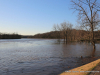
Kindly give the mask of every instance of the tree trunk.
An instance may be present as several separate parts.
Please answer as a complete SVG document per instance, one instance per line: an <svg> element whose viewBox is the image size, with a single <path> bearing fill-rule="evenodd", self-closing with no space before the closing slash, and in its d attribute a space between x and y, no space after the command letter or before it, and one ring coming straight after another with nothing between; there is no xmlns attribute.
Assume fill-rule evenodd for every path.
<svg viewBox="0 0 100 75"><path fill-rule="evenodd" d="M93 22L91 25L91 29L92 33L91 31L92 37L91 41L93 46L93 50L92 57L96 56L95 55L95 44L94 35L93 26Z"/></svg>
<svg viewBox="0 0 100 75"><path fill-rule="evenodd" d="M67 30L66 32L66 45L67 43Z"/></svg>
<svg viewBox="0 0 100 75"><path fill-rule="evenodd" d="M65 42L65 35L64 37L64 44Z"/></svg>
<svg viewBox="0 0 100 75"><path fill-rule="evenodd" d="M94 43L93 48L92 57L95 57L95 48L96 48Z"/></svg>
<svg viewBox="0 0 100 75"><path fill-rule="evenodd" d="M92 14L93 12L90 7L91 13L91 30L92 34L91 32L92 36L92 41L93 49L93 53L95 53L95 45L94 34L93 21L93 16L92 18L93 15ZM94 54L91 55L94 57Z"/></svg>
<svg viewBox="0 0 100 75"><path fill-rule="evenodd" d="M66 38L66 34L64 30L64 44L66 40L65 41Z"/></svg>

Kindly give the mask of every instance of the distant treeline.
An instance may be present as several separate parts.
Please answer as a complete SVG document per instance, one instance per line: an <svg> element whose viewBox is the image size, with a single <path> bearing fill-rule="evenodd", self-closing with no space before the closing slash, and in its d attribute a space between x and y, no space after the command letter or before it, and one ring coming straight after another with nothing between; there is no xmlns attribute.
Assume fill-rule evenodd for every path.
<svg viewBox="0 0 100 75"><path fill-rule="evenodd" d="M32 38L46 38L57 39L58 37L58 32L60 31L52 31L50 32L39 34L37 34L33 36L30 37ZM60 32L60 33L61 33L62 32Z"/></svg>
<svg viewBox="0 0 100 75"><path fill-rule="evenodd" d="M21 35L13 33L11 34L4 33L0 33L0 39L21 39Z"/></svg>
<svg viewBox="0 0 100 75"><path fill-rule="evenodd" d="M79 41L82 40L80 41L85 40L90 40L91 38L90 34L91 32L83 30L79 30L73 29L69 32L71 33L69 34L67 34L67 40L70 41ZM57 39L64 39L64 35L62 31L53 31L49 32L40 34L37 34L33 36L28 37L30 38L44 38ZM95 31L94 34L94 38L96 39L100 39L100 31ZM66 32L68 33L68 31Z"/></svg>
<svg viewBox="0 0 100 75"><path fill-rule="evenodd" d="M25 38L31 38L33 36L31 35L23 35L20 37Z"/></svg>

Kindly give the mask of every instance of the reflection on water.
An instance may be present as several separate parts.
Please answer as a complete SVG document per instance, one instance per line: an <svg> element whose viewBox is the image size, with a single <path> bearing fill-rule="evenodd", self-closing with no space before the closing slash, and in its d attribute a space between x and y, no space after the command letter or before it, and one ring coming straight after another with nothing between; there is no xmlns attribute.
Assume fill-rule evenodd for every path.
<svg viewBox="0 0 100 75"><path fill-rule="evenodd" d="M78 43L76 42L72 43L68 43L67 45L62 43L58 44L56 39L12 39L8 40L10 39L6 39L4 40L0 40L0 75L8 75L9 72L10 74L10 75L14 73L22 73L29 72L29 73L34 71L34 73L36 73L43 67L54 66L60 64L60 61L61 63L63 58L64 58L66 62L70 61L69 57L78 57L82 56L86 57L87 56L91 56L92 52L92 45L88 43ZM100 55L100 44L96 44L96 50L95 55L98 56ZM76 61L73 58L74 62ZM68 59L65 58L67 57ZM31 68L33 69L28 69Z"/></svg>

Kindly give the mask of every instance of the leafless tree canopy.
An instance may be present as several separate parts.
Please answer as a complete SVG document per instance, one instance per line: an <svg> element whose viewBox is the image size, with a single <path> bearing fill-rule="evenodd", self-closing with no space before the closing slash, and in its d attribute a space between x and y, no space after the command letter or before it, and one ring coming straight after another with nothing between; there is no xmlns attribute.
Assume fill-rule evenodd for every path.
<svg viewBox="0 0 100 75"><path fill-rule="evenodd" d="M73 7L72 9L76 9L74 10L79 12L78 17L78 19L81 24L81 26L90 31L91 31L92 27L93 29L94 30L98 29L98 28L100 24L100 21L98 11L100 11L100 6L98 5L100 5L97 0L71 0Z"/></svg>
<svg viewBox="0 0 100 75"><path fill-rule="evenodd" d="M53 30L58 31L58 36L57 37L61 38L62 35L64 39L65 42L65 39L67 44L67 40L72 40L72 26L74 26L70 23L68 22L64 22L59 25L57 24L58 25L54 24L53 29Z"/></svg>

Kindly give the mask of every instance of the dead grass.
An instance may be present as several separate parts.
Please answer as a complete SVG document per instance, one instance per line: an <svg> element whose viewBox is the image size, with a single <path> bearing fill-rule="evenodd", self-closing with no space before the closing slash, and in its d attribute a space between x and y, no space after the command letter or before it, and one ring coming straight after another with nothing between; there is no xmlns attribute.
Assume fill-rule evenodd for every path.
<svg viewBox="0 0 100 75"><path fill-rule="evenodd" d="M59 75L89 75L89 73L91 73L86 71L91 71L92 70L100 63L100 59L97 60L82 66L69 70L70 71L72 72L65 72L64 72ZM73 72L74 71L79 71L77 72ZM84 71L84 72L83 73L83 71Z"/></svg>

